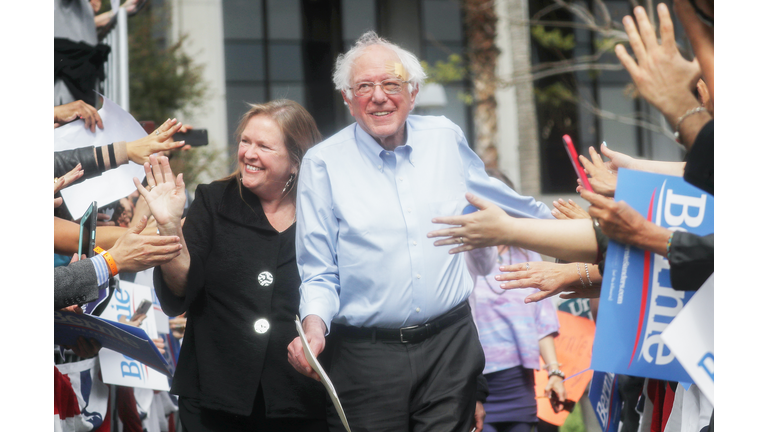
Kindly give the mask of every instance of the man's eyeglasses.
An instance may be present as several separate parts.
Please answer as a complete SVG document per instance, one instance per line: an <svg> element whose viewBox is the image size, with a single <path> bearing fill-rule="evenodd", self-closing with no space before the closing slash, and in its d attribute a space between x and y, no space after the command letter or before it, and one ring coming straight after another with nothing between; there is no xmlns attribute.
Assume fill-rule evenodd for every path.
<svg viewBox="0 0 768 432"><path fill-rule="evenodd" d="M383 91L388 94L397 94L401 91L405 82L398 79L390 79L379 82L358 82L352 89L354 90L354 94L359 97L366 96L372 94L376 86L380 86Z"/></svg>

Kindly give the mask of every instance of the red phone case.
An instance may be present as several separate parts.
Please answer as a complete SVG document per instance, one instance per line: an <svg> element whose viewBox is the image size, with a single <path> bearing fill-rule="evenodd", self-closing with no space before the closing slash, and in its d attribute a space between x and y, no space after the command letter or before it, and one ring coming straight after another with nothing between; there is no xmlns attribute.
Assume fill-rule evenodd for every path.
<svg viewBox="0 0 768 432"><path fill-rule="evenodd" d="M580 179L582 184L588 191L593 192L594 191L590 184L586 173L581 165L578 160L578 155L572 142L570 136L566 134L567 135L563 135L563 142L570 159L575 170L577 174Z"/></svg>

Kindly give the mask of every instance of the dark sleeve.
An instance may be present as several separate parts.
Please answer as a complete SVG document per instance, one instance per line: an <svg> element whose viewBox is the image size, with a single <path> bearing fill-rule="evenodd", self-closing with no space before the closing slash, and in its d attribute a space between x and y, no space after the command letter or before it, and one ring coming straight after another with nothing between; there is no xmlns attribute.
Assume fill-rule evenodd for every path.
<svg viewBox="0 0 768 432"><path fill-rule="evenodd" d="M607 250L609 239L602 231L597 221L598 220L593 219L593 227L598 245L598 250L596 259L596 263L598 264L599 273L602 275L604 270L605 262L605 254Z"/></svg>
<svg viewBox="0 0 768 432"><path fill-rule="evenodd" d="M487 380L485 376L481 373L477 378L476 400L482 403L485 403L489 394L489 389Z"/></svg>
<svg viewBox="0 0 768 432"><path fill-rule="evenodd" d="M685 232L679 231L674 233L670 247L669 257L671 285L674 289L688 291L698 289L714 271L714 234L700 236Z"/></svg>
<svg viewBox="0 0 768 432"><path fill-rule="evenodd" d="M205 283L205 267L213 236L213 218L215 214L215 210L211 205L205 185L199 185L195 194L195 198L189 208L188 214L183 227L183 233L190 257L190 266L187 278L187 284L184 297L179 297L172 293L163 279L161 266L156 267L154 273L154 286L163 311L169 316L177 316L188 310L190 305L202 289Z"/></svg>
<svg viewBox="0 0 768 432"><path fill-rule="evenodd" d="M703 127L698 134L690 151L686 157L686 165L684 171L684 179L689 183L701 189L714 196L714 119Z"/></svg>
<svg viewBox="0 0 768 432"><path fill-rule="evenodd" d="M72 305L86 303L94 300L98 298L98 282L95 269L90 259L86 259L72 263L67 266L54 267L54 309L60 309Z"/></svg>
<svg viewBox="0 0 768 432"><path fill-rule="evenodd" d="M79 183L87 179L101 175L102 173L98 166L94 152L94 146L90 146L74 149L54 152L54 177L61 177L76 167L78 163L82 164L84 175L74 183Z"/></svg>

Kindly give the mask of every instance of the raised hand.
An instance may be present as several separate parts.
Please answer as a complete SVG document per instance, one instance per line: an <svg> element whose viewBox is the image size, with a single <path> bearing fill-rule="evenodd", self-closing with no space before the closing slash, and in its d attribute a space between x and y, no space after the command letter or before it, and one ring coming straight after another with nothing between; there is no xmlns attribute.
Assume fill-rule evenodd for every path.
<svg viewBox="0 0 768 432"><path fill-rule="evenodd" d="M579 154L579 159L590 178L588 180L595 192L605 196L613 197L615 193L617 172L608 168L604 163L602 159L591 145L589 151L592 161Z"/></svg>
<svg viewBox="0 0 768 432"><path fill-rule="evenodd" d="M130 160L138 164L143 164L149 161L149 155L156 153L176 149L184 146L184 141L174 142L172 138L174 134L182 128L182 124L175 119L170 119L165 122L152 133L140 139L127 143L126 147L128 156Z"/></svg>
<svg viewBox="0 0 768 432"><path fill-rule="evenodd" d="M690 62L684 59L677 48L671 16L666 5L661 2L658 6L658 14L660 26L661 44L658 43L655 32L644 9L640 6L634 8L637 26L631 16L625 16L622 20L637 61L630 56L624 46L620 44L616 46L615 51L620 61L630 74L640 93L646 100L660 110L672 125L688 110L699 105L692 92L701 74L699 63L695 60Z"/></svg>
<svg viewBox="0 0 768 432"><path fill-rule="evenodd" d="M148 188L142 186L138 179L134 177L134 183L142 196L146 201L148 206L158 225L158 229L163 233L176 233L181 227L181 219L186 201L185 188L181 172L174 180L174 175L170 167L167 157L151 155L148 163L144 164Z"/></svg>

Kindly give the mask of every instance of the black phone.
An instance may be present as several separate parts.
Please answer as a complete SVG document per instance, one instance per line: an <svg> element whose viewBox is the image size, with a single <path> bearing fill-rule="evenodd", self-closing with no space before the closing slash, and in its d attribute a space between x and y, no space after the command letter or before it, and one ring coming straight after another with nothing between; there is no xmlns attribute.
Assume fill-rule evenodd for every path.
<svg viewBox="0 0 768 432"><path fill-rule="evenodd" d="M139 305L136 310L132 318L141 315L146 315L152 304L152 302L146 299L144 299Z"/></svg>
<svg viewBox="0 0 768 432"><path fill-rule="evenodd" d="M192 129L184 133L179 132L173 135L173 141L180 141L184 140L186 145L189 145L193 147L208 145L208 134L207 129Z"/></svg>
<svg viewBox="0 0 768 432"><path fill-rule="evenodd" d="M97 216L98 212L97 202L94 201L86 210L80 221L80 228L78 252L78 258L85 254L87 258L93 257L94 253Z"/></svg>

